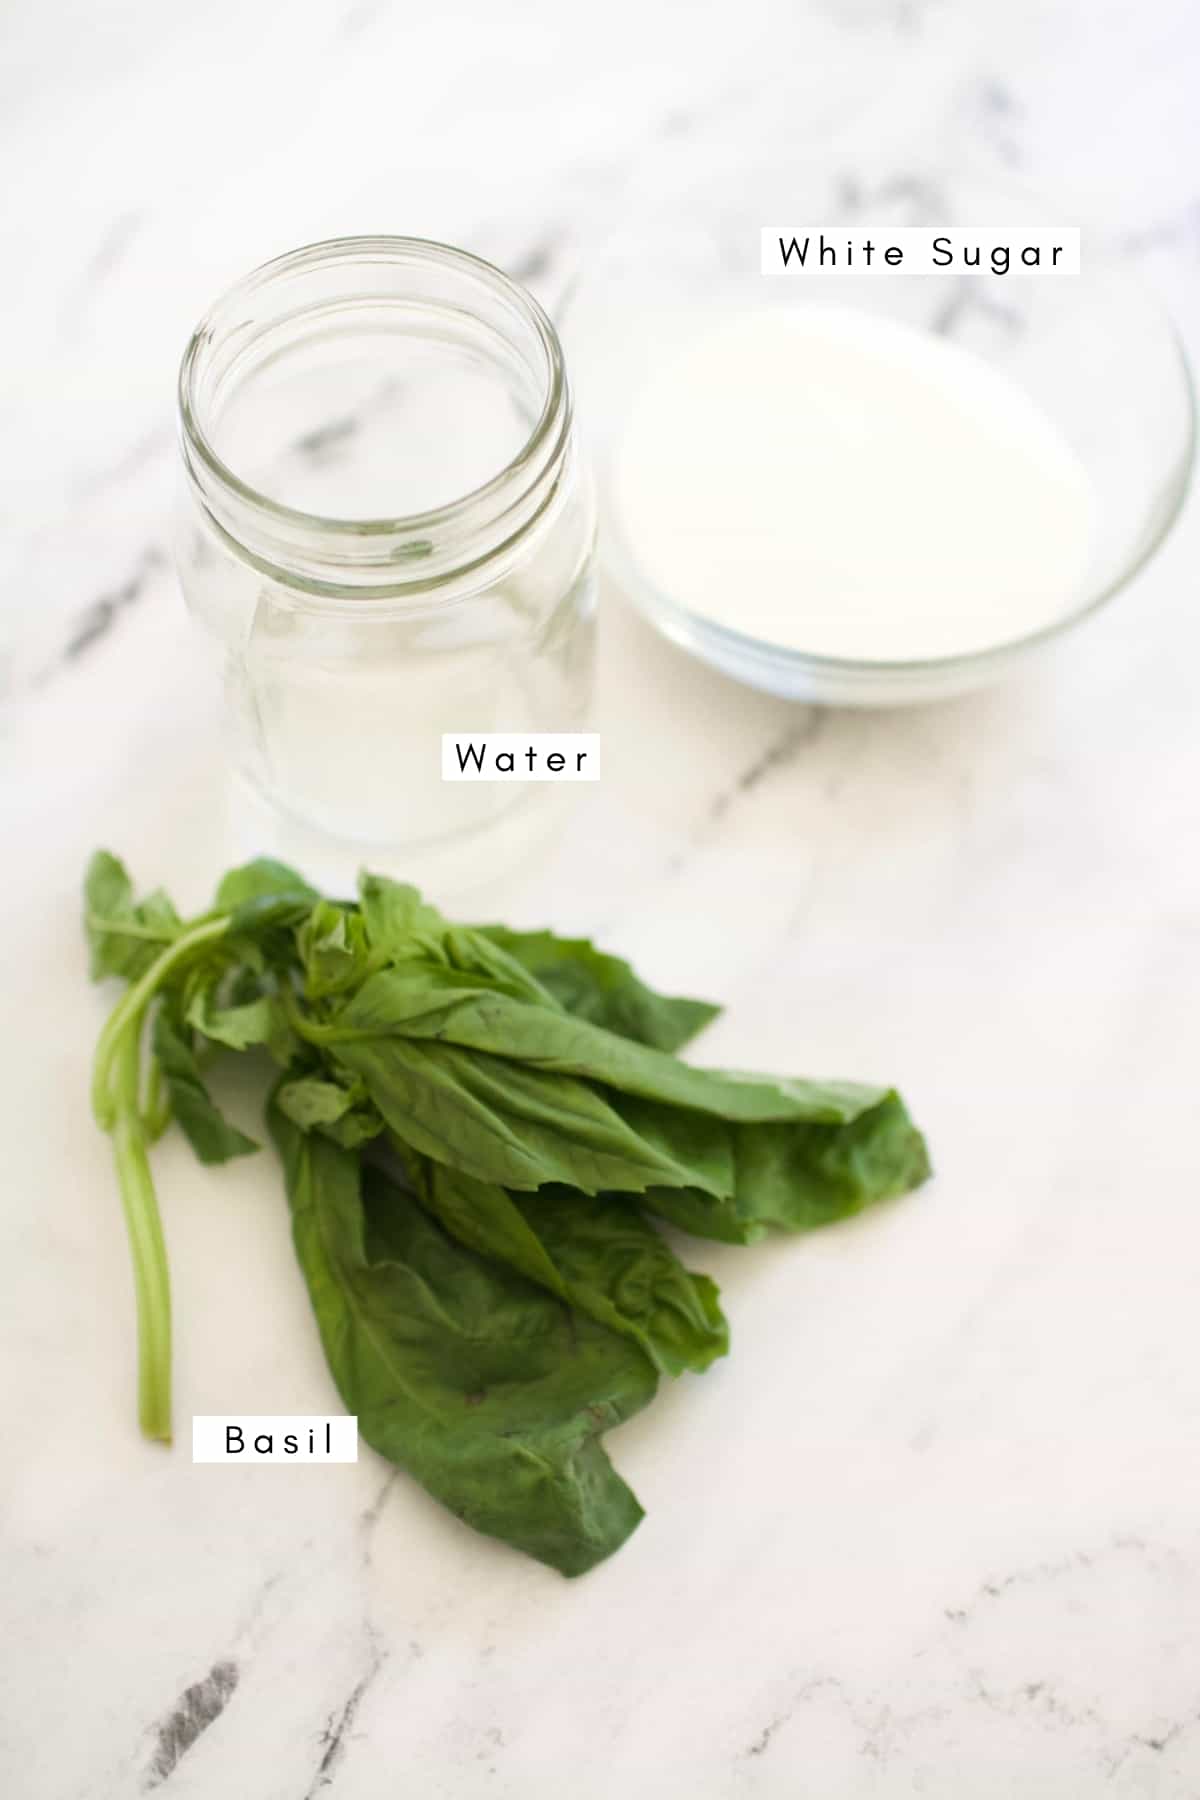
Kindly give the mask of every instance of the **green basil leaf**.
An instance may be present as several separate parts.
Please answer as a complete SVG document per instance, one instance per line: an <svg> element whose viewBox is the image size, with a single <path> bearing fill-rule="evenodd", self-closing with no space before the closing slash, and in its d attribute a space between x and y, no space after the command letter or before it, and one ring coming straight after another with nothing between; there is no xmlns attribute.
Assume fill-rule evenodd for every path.
<svg viewBox="0 0 1200 1800"><path fill-rule="evenodd" d="M430 1159L409 1154L404 1159L414 1191L447 1231L473 1251L499 1261L565 1301L570 1298L566 1281L532 1226L526 1220L510 1193L495 1183L484 1182Z"/></svg>
<svg viewBox="0 0 1200 1800"><path fill-rule="evenodd" d="M899 1095L894 1090L844 1124L769 1125L759 1128L737 1127L735 1204L741 1216L792 1231L805 1230L857 1213L871 1203L909 1191L930 1176L931 1168L925 1141L913 1124Z"/></svg>
<svg viewBox="0 0 1200 1800"><path fill-rule="evenodd" d="M441 936L438 946L444 964L463 978L465 986L471 978L484 980L491 990L507 993L512 998L555 1010L561 1010L559 1002L521 963L483 933L472 927L449 927Z"/></svg>
<svg viewBox="0 0 1200 1800"><path fill-rule="evenodd" d="M203 1081L198 1060L192 1044L190 1027L175 1017L169 1004L163 1003L154 1018L153 1052L166 1083L172 1114L183 1130L200 1161L206 1164L220 1163L256 1150L258 1145L224 1118L212 1100Z"/></svg>
<svg viewBox="0 0 1200 1800"><path fill-rule="evenodd" d="M801 1232L854 1214L875 1202L900 1195L920 1185L931 1173L927 1148L899 1096L893 1090L844 1124L778 1123L730 1126L735 1172L733 1200L720 1200L700 1190L652 1189L641 1197L640 1204L689 1233L736 1243L752 1243L770 1227Z"/></svg>
<svg viewBox="0 0 1200 1800"><path fill-rule="evenodd" d="M617 1196L588 1196L571 1189L553 1186L513 1197L514 1203L555 1264L571 1302L594 1319L635 1338L662 1372L675 1376L685 1370L702 1371L729 1349L729 1331L719 1304L719 1290L709 1277L687 1271L657 1231L628 1200Z"/></svg>
<svg viewBox="0 0 1200 1800"><path fill-rule="evenodd" d="M276 1002L264 995L238 1005L222 1006L215 1001L213 987L209 986L201 989L192 996L186 1011L186 1022L211 1040L236 1051L243 1051L254 1046L269 1044L277 1033L279 1022L279 1010Z"/></svg>
<svg viewBox="0 0 1200 1800"><path fill-rule="evenodd" d="M292 965L296 959L292 928L301 925L311 912L313 903L303 892L280 892L252 896L239 904L230 917L230 937L243 945L250 943L256 947L262 960L277 965Z"/></svg>
<svg viewBox="0 0 1200 1800"><path fill-rule="evenodd" d="M528 1189L556 1181L593 1193L609 1187L637 1193L649 1185L706 1185L706 1171L675 1160L657 1137L642 1136L607 1098L585 1082L485 1056L431 1040L414 1043L401 1036L339 1038L325 1047L340 1067L363 1079L376 1107L401 1142L434 1159L501 1186Z"/></svg>
<svg viewBox="0 0 1200 1800"><path fill-rule="evenodd" d="M285 1081L275 1092L274 1103L290 1121L305 1131L339 1120L354 1108L355 1098L350 1089L333 1082L313 1075Z"/></svg>
<svg viewBox="0 0 1200 1800"><path fill-rule="evenodd" d="M728 1328L720 1310L716 1286L706 1277L689 1274L657 1232L626 1198L588 1196L566 1187L548 1187L531 1194L513 1194L423 1158L415 1159L414 1183L417 1194L448 1231L469 1248L507 1265L566 1301L597 1322L635 1339L662 1374L678 1375L685 1369L702 1370L728 1349Z"/></svg>
<svg viewBox="0 0 1200 1800"><path fill-rule="evenodd" d="M367 1097L365 1087L357 1081L351 1089L316 1076L306 1076L287 1081L275 1093L275 1104L286 1117L304 1131L319 1130L345 1148L355 1148L378 1136L384 1129L384 1122Z"/></svg>
<svg viewBox="0 0 1200 1800"><path fill-rule="evenodd" d="M714 1196L697 1188L650 1188L636 1198L636 1203L683 1232L696 1237L742 1246L756 1243L769 1234L766 1223L741 1215L732 1199Z"/></svg>
<svg viewBox="0 0 1200 1800"><path fill-rule="evenodd" d="M498 924L474 928L519 964L571 1015L663 1052L677 1052L722 1011L719 1006L698 1000L660 995L641 981L628 962L597 950L589 940L561 938L549 931L519 932Z"/></svg>
<svg viewBox="0 0 1200 1800"><path fill-rule="evenodd" d="M440 1229L413 1197L379 1170L363 1170L358 1158L317 1135L306 1135L273 1108L270 1122L284 1162L295 1243L334 1380L365 1441L407 1471L469 1526L510 1543L566 1575L580 1575L620 1547L643 1515L637 1500L613 1469L600 1441L603 1433L647 1404L656 1389L655 1371L636 1345L567 1308L523 1279L478 1257Z"/></svg>
<svg viewBox="0 0 1200 1800"><path fill-rule="evenodd" d="M252 901L284 896L292 900L305 899L311 904L321 897L294 869L271 858L257 858L228 872L219 883L215 898L216 909L225 912L235 912Z"/></svg>
<svg viewBox="0 0 1200 1800"><path fill-rule="evenodd" d="M207 961L183 976L176 990L176 1010L194 1030L214 1043L239 1052L264 1046L281 1068L288 1069L302 1048L291 1027L285 1005L272 976L266 969L262 943L275 937L272 927L261 941L230 936L221 939Z"/></svg>
<svg viewBox="0 0 1200 1800"><path fill-rule="evenodd" d="M97 851L91 859L85 877L85 931L90 953L90 975L96 981L112 975L130 981L138 979L182 929L181 920L169 898L159 889L135 905L130 879L122 862L107 851Z"/></svg>
<svg viewBox="0 0 1200 1800"><path fill-rule="evenodd" d="M436 909L424 901L416 888L365 871L359 878L359 902L371 948L385 953L390 957L405 954L415 934L440 931L447 923Z"/></svg>
<svg viewBox="0 0 1200 1800"><path fill-rule="evenodd" d="M304 969L306 994L311 999L323 998L346 990L363 979L370 967L370 951L364 919L356 910L322 899L312 909L296 933L297 949Z"/></svg>
<svg viewBox="0 0 1200 1800"><path fill-rule="evenodd" d="M536 1006L493 989L461 986L444 978L435 968L383 969L369 976L338 1012L331 1037L341 1051L343 1037L356 1035L438 1041L550 1074L588 1080L636 1096L733 1120L799 1119L843 1124L883 1098L883 1090L842 1082L822 1082L695 1068L666 1054L550 1008Z"/></svg>
<svg viewBox="0 0 1200 1800"><path fill-rule="evenodd" d="M338 1119L317 1127L320 1133L345 1149L356 1150L380 1136L385 1130L384 1121L369 1102L360 1107L356 1107Z"/></svg>
<svg viewBox="0 0 1200 1800"><path fill-rule="evenodd" d="M87 911L102 919L114 919L127 918L133 911L133 893L131 880L123 862L109 851L97 850L91 857L85 874L84 891Z"/></svg>

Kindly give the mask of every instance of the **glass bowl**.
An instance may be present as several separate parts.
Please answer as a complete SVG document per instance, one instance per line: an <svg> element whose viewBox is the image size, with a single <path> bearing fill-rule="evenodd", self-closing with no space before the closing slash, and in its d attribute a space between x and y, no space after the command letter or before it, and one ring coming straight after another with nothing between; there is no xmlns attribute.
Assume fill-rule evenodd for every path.
<svg viewBox="0 0 1200 1800"><path fill-rule="evenodd" d="M1081 275L1054 277L952 270L929 276L831 271L811 280L759 274L759 229L766 222L792 229L848 224L857 232L904 225L1016 227L1070 224L1078 219L1003 182L908 178L855 192L852 184L797 184L786 203L777 188L748 206L756 184L744 173L734 189L706 195L704 222L689 226L686 205L669 206L630 226L588 262L560 310L560 325L599 481L602 563L618 587L668 638L729 675L778 696L839 705L888 706L955 695L1004 676L1097 611L1132 581L1167 535L1186 495L1195 439L1195 407L1189 370L1177 333L1158 301L1084 223ZM1095 522L1086 574L1071 604L1041 628L964 653L900 661L820 655L749 636L702 617L645 576L624 539L613 497L613 458L631 408L649 380L686 341L747 308L850 307L943 337L1001 371L1035 403L1078 457L1094 491ZM863 527L870 530L870 495L863 494Z"/></svg>

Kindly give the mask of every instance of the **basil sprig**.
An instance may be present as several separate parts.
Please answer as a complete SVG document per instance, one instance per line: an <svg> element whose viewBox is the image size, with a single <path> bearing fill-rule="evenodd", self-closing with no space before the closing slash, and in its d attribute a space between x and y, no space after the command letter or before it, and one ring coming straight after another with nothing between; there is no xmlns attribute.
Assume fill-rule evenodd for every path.
<svg viewBox="0 0 1200 1800"><path fill-rule="evenodd" d="M148 1150L172 1118L204 1163L220 1163L258 1147L217 1108L205 1076L214 1058L258 1053L277 1065L266 1121L281 1158L295 1244L335 1383L364 1438L469 1523L574 1576L611 1554L637 1525L642 1509L610 1463L601 1437L652 1399L660 1376L703 1370L729 1347L715 1284L685 1268L652 1219L731 1244L823 1224L915 1186L929 1173L924 1143L894 1090L693 1068L674 1055L718 1010L703 1002L657 995L623 962L576 938L452 924L410 887L366 874L354 902L324 899L288 867L263 858L228 873L207 912L185 921L160 891L138 902L121 862L101 851L88 868L84 906L93 975L128 983L99 1037L93 1073L93 1111L111 1138L134 1268L139 1340L139 1418L146 1435L170 1440L171 1323L168 1269Z"/></svg>

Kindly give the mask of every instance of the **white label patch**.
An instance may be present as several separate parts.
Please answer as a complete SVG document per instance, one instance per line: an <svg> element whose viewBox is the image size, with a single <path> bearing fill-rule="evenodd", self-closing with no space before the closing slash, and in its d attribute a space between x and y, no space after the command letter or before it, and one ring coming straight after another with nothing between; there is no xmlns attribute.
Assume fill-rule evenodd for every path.
<svg viewBox="0 0 1200 1800"><path fill-rule="evenodd" d="M355 1463L358 1458L357 1417L347 1415L321 1416L261 1415L198 1415L193 1417L192 1463Z"/></svg>
<svg viewBox="0 0 1200 1800"><path fill-rule="evenodd" d="M1002 280L1011 274L1029 276L1074 276L1080 274L1081 232L1079 227L998 228L920 227L854 226L763 227L761 234L761 268L764 275L804 276L902 273L927 276L946 271L977 271Z"/></svg>
<svg viewBox="0 0 1200 1800"><path fill-rule="evenodd" d="M600 743L599 734L575 733L447 733L442 736L442 781L513 782L583 782L600 780Z"/></svg>

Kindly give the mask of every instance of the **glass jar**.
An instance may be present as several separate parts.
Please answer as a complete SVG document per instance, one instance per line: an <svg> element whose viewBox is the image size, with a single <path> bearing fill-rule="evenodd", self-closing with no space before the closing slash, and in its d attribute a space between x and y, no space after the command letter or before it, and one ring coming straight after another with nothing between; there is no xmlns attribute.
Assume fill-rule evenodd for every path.
<svg viewBox="0 0 1200 1800"><path fill-rule="evenodd" d="M176 555L187 604L221 651L233 766L256 800L270 848L339 881L359 862L460 886L519 853L537 833L555 784L441 782L441 734L578 730L585 724L592 677L594 505L577 447L560 345L551 322L532 296L483 260L436 243L379 236L321 243L266 264L225 293L197 328L182 361L179 398L185 479Z"/></svg>

